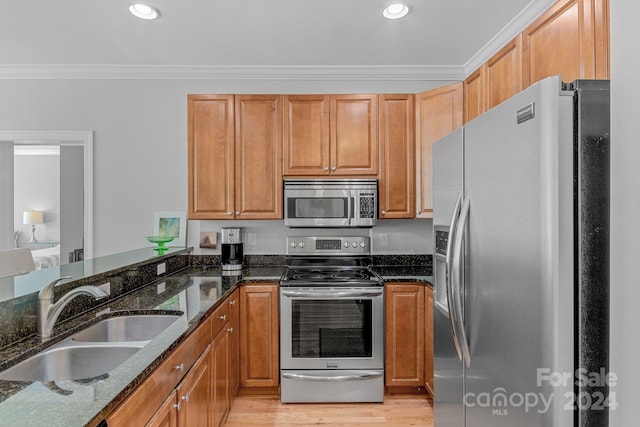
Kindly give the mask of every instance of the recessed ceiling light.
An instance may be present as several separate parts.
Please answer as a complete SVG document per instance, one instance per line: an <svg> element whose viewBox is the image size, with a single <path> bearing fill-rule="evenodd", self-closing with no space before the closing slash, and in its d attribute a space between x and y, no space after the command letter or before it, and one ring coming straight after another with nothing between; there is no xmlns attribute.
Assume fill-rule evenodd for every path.
<svg viewBox="0 0 640 427"><path fill-rule="evenodd" d="M404 17L410 11L407 5L400 3L395 3L397 4L392 4L386 7L383 11L383 16L388 19L398 19Z"/></svg>
<svg viewBox="0 0 640 427"><path fill-rule="evenodd" d="M160 15L159 11L155 7L140 3L130 5L129 10L133 15L139 18L147 20L152 20L157 19Z"/></svg>

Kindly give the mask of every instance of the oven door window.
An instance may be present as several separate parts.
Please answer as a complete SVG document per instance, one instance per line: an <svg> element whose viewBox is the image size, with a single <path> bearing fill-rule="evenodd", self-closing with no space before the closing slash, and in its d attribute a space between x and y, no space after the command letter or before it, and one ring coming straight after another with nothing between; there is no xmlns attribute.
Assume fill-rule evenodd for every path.
<svg viewBox="0 0 640 427"><path fill-rule="evenodd" d="M343 299L339 300L301 300L292 300L292 358L372 358L372 300L368 299L356 300Z"/></svg>

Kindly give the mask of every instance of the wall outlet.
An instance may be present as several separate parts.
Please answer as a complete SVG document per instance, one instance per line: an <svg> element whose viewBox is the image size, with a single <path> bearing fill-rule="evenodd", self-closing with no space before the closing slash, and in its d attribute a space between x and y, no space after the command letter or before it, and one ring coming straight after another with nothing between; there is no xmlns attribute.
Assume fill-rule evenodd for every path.
<svg viewBox="0 0 640 427"><path fill-rule="evenodd" d="M251 246L255 246L257 243L257 237L256 233L248 233L247 236L248 240L247 244Z"/></svg>
<svg viewBox="0 0 640 427"><path fill-rule="evenodd" d="M164 274L166 271L166 262L165 264L164 262L157 265L157 274L158 276Z"/></svg>
<svg viewBox="0 0 640 427"><path fill-rule="evenodd" d="M166 284L165 282L161 282L157 284L157 293L158 295L162 293L166 290Z"/></svg>
<svg viewBox="0 0 640 427"><path fill-rule="evenodd" d="M379 236L379 241L381 246L385 246L388 245L388 234L386 233L380 233Z"/></svg>
<svg viewBox="0 0 640 427"><path fill-rule="evenodd" d="M98 286L98 288L102 289L104 291L109 295L111 295L110 286L110 282L107 282L103 284Z"/></svg>

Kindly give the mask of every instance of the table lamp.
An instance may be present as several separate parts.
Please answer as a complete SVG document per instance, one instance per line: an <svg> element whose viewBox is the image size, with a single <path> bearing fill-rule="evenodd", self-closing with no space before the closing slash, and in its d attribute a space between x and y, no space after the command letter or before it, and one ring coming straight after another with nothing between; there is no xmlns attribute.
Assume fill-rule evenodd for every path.
<svg viewBox="0 0 640 427"><path fill-rule="evenodd" d="M31 239L28 243L37 243L37 239L35 238L35 234L36 224L43 224L43 211L38 211L32 210L30 211L25 211L23 214L23 224L28 225L32 225L32 235Z"/></svg>

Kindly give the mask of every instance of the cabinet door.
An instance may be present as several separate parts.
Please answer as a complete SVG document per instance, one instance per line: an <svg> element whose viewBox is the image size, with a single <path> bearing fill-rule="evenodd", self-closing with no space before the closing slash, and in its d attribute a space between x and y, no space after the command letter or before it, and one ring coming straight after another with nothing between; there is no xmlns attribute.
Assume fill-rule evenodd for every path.
<svg viewBox="0 0 640 427"><path fill-rule="evenodd" d="M210 412L211 408L210 403L210 347L199 358L180 384L176 390L178 402L181 404L178 411L178 426L201 427L209 427L210 423Z"/></svg>
<svg viewBox="0 0 640 427"><path fill-rule="evenodd" d="M279 383L279 351L278 284L248 284L240 287L240 381L241 387L277 387Z"/></svg>
<svg viewBox="0 0 640 427"><path fill-rule="evenodd" d="M358 94L354 95L332 95L330 101L330 153L331 161L330 168L332 175L377 175L378 171L377 102L377 96L372 94Z"/></svg>
<svg viewBox="0 0 640 427"><path fill-rule="evenodd" d="M424 285L420 283L403 282L385 283L386 340L385 345L385 383L386 387L403 386L420 387L424 385L424 329L425 325L424 316Z"/></svg>
<svg viewBox="0 0 640 427"><path fill-rule="evenodd" d="M464 80L464 124L472 120L486 111L485 99L484 68L481 66Z"/></svg>
<svg viewBox="0 0 640 427"><path fill-rule="evenodd" d="M379 120L380 158L381 158L379 180L379 219L398 218L414 218L415 214L415 147L414 136L415 132L414 95L386 95L379 95L378 103L379 107Z"/></svg>
<svg viewBox="0 0 640 427"><path fill-rule="evenodd" d="M463 88L462 83L456 83L416 95L416 214L417 218L432 218L433 214L432 193L432 144L462 125L462 118Z"/></svg>
<svg viewBox="0 0 640 427"><path fill-rule="evenodd" d="M523 80L526 87L548 76L560 74L564 82L580 79L608 78L608 44L609 34L607 20L602 17L608 17L608 0L560 0L526 29L523 33Z"/></svg>
<svg viewBox="0 0 640 427"><path fill-rule="evenodd" d="M188 95L188 143L189 219L227 219L232 217L234 204L234 95Z"/></svg>
<svg viewBox="0 0 640 427"><path fill-rule="evenodd" d="M222 425L226 419L230 408L229 393L229 333L224 328L214 339L211 351L211 377L212 397L211 401L212 413L212 423L213 427L218 427Z"/></svg>
<svg viewBox="0 0 640 427"><path fill-rule="evenodd" d="M285 176L328 175L330 166L329 151L329 117L330 99L329 95L288 95L284 97L283 144L283 172Z"/></svg>
<svg viewBox="0 0 640 427"><path fill-rule="evenodd" d="M176 393L174 392L169 395L165 401L147 424L146 427L177 427L177 406L178 408Z"/></svg>
<svg viewBox="0 0 640 427"><path fill-rule="evenodd" d="M237 95L235 105L235 219L279 219L283 217L282 212L282 95Z"/></svg>
<svg viewBox="0 0 640 427"><path fill-rule="evenodd" d="M229 337L229 362L230 366L229 371L229 393L231 404L238 393L240 381L239 366L239 347L240 343L239 336L239 319L240 315L239 306L239 289L236 289L228 299L229 309L229 321L228 325Z"/></svg>
<svg viewBox="0 0 640 427"><path fill-rule="evenodd" d="M433 289L429 286L425 286L425 387L432 397L434 396L434 366L433 335Z"/></svg>
<svg viewBox="0 0 640 427"><path fill-rule="evenodd" d="M485 66L486 82L486 92L487 110L490 109L514 95L522 90L521 53L521 34L505 46L488 61Z"/></svg>

